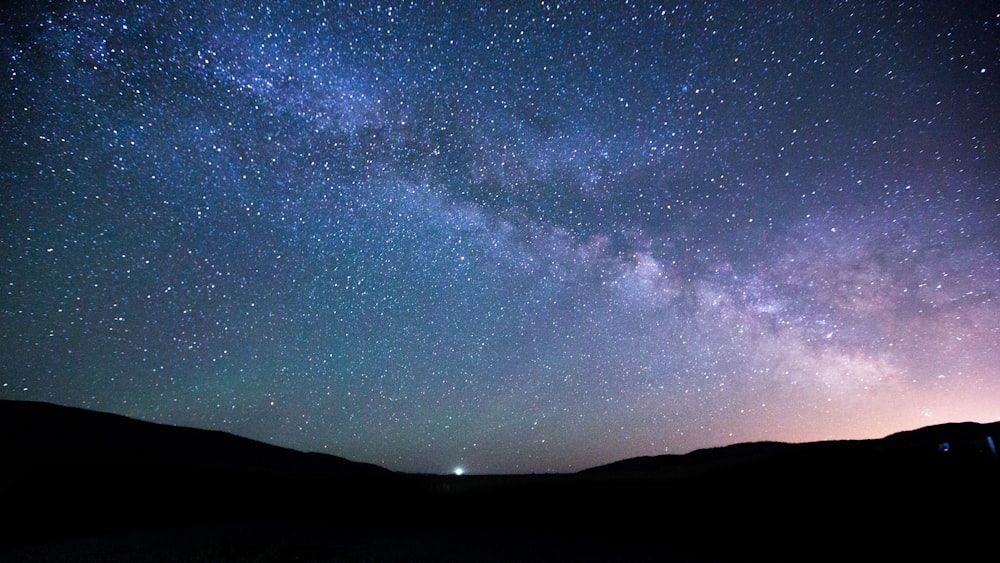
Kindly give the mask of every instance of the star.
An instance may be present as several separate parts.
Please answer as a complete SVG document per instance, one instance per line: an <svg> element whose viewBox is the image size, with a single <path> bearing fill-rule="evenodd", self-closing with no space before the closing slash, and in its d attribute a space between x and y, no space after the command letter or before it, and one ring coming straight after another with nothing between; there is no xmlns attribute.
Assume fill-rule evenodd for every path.
<svg viewBox="0 0 1000 563"><path fill-rule="evenodd" d="M4 59L0 223L3 298L0 302L0 398L41 400L233 433L301 450L322 451L403 471L435 473L459 459L480 474L572 471L624 458L744 442L868 438L938 422L996 420L1000 413L1000 302L1000 175L996 11L976 7L774 3L763 7L688 5L669 10L632 3L616 8L525 2L495 6L360 2L256 7L220 0L131 6L20 4L1 16Z"/></svg>

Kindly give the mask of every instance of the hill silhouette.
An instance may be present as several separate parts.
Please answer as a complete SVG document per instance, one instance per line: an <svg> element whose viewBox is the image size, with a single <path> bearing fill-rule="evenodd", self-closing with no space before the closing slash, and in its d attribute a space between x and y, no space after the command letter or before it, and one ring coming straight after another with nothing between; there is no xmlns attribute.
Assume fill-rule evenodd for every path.
<svg viewBox="0 0 1000 563"><path fill-rule="evenodd" d="M941 556L953 561L973 556L993 542L1000 470L993 444L1000 434L1000 424L957 423L922 428L877 439L788 444L777 442L746 443L673 455L629 459L572 474L463 476L405 474L332 456L280 448L220 432L165 426L119 416L42 403L0 401L0 450L4 508L11 521L0 534L0 560L43 561L717 561Z"/></svg>
<svg viewBox="0 0 1000 563"><path fill-rule="evenodd" d="M901 464L913 471L950 463L957 458L965 460L998 461L996 441L1000 434L1000 422L986 424L966 422L941 424L892 434L881 439L824 441L805 443L761 442L739 443L727 446L697 450L683 455L667 455L631 458L584 470L580 474L599 475L638 475L650 477L703 474L712 471L728 471L751 468L756 465L813 463L837 466L847 464L868 463L874 469Z"/></svg>
<svg viewBox="0 0 1000 563"><path fill-rule="evenodd" d="M35 464L87 464L138 467L169 467L174 470L187 471L293 472L298 474L373 475L391 473L386 469L374 465L354 462L331 455L301 452L239 437L228 433L153 423L113 414L38 402L2 401L0 405L0 424L3 430L1 447L12 455L6 457L16 465L20 462Z"/></svg>

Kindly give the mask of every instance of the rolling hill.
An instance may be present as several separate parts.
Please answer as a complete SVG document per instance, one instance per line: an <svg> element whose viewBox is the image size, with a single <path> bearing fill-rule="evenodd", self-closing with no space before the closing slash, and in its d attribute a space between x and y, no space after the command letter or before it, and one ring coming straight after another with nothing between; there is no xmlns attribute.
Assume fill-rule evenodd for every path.
<svg viewBox="0 0 1000 563"><path fill-rule="evenodd" d="M1000 466L994 446L1000 424L955 423L918 429L875 439L788 444L776 442L746 443L676 455L628 459L572 474L458 476L405 474L332 456L299 452L217 432L149 423L120 416L42 403L0 401L0 478L5 512L13 517L0 535L0 554L27 561L64 561L69 551L77 561L195 560L340 561L563 561L726 560L939 555L953 560L977 553L991 539L1000 493Z"/></svg>

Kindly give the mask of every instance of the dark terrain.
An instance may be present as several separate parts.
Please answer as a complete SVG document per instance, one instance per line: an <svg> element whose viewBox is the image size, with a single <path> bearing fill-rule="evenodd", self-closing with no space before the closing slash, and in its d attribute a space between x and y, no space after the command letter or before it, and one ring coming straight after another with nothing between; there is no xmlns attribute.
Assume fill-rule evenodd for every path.
<svg viewBox="0 0 1000 563"><path fill-rule="evenodd" d="M331 456L287 450L223 433L153 424L113 415L41 403L0 401L0 478L5 525L0 536L0 561L298 561L401 562L446 561L724 561L921 559L981 560L996 552L1000 490L1000 463L992 446L1000 437L1000 424L955 423L924 428L873 440L789 444L764 442L701 450L685 455L629 459L570 475L450 476L404 474Z"/></svg>

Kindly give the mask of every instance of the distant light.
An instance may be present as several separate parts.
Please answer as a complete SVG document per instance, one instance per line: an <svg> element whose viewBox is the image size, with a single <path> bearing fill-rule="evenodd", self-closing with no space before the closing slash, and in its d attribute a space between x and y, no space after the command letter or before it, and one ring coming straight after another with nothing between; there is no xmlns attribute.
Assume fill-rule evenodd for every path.
<svg viewBox="0 0 1000 563"><path fill-rule="evenodd" d="M456 467L453 472L455 476L460 476L464 474L464 469L461 467Z"/></svg>

